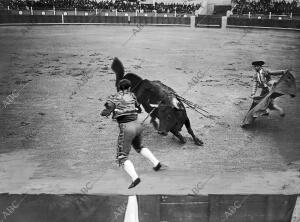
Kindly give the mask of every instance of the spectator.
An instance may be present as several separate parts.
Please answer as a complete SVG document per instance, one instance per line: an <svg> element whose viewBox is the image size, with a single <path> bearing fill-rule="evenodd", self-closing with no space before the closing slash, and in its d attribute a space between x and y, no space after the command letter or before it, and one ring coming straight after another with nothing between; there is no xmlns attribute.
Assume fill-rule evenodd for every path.
<svg viewBox="0 0 300 222"><path fill-rule="evenodd" d="M54 7L58 10L74 10L75 7L78 10L91 10L95 9L104 10L116 10L126 12L134 12L137 10L145 12L152 12L155 10L159 13L167 13L165 12L174 13L174 12L181 13L193 14L200 6L198 3L197 5L191 4L174 4L155 3L155 5L149 4L140 4L137 2L132 2L124 0L117 0L113 3L112 1L103 1L97 2L93 0L62 0L58 1L48 0L41 0L37 1L27 0L5 0L0 2L0 6L7 8L9 5L11 9L22 10L26 10L26 6L28 8L32 7L36 10L50 10Z"/></svg>
<svg viewBox="0 0 300 222"><path fill-rule="evenodd" d="M233 11L234 14L248 14L249 12L252 14L267 14L270 12L273 14L288 14L293 13L297 11L297 2L298 1L294 0L291 2L286 2L285 0L279 1L265 0L261 0L257 2L252 0L253 1L239 0L233 0L233 5L234 3L235 7Z"/></svg>

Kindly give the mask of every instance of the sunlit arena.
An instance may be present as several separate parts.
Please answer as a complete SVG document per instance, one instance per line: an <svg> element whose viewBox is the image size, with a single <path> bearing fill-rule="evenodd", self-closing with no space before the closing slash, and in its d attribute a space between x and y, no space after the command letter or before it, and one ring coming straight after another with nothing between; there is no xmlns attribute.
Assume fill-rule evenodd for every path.
<svg viewBox="0 0 300 222"><path fill-rule="evenodd" d="M77 10L78 15L65 15L56 8L57 22L27 22L27 18L41 15L30 15L30 7L21 14L16 10L9 15L4 5L0 17L0 87L0 179L0 221L124 221L128 222L161 221L300 221L299 195L300 191L300 95L300 34L297 27L253 27L254 17L251 25L237 24L238 19L249 20L249 15L234 3L224 1L222 8L231 7L224 15L213 14L213 2L209 2L205 14L196 15L182 12L183 24L150 24L154 21L136 22L135 12L130 11L131 22L113 23L92 20L102 15L80 15L84 10ZM182 139L171 132L161 133L165 119L156 118L157 128L153 127L152 116L164 102L156 96L157 88L146 87L145 102L137 89L140 85L131 88L141 106L137 121L142 123L142 145L150 150L163 166L160 170L154 171L152 162L132 147L127 158L133 163L136 172L141 182L131 189L127 188L133 181L116 159L119 147L119 122L110 115L106 117L101 115L110 96L117 93L118 76L111 66L117 57L124 67L124 75L131 72L147 82L158 81L174 90L177 104L182 103L184 108L170 105L175 114L185 108L194 136L204 143L199 145L183 124L180 132ZM251 64L255 61L264 61L263 68L267 70L282 70L282 75L271 76L280 87L279 80L288 72L291 76L286 85L287 90L279 96L271 90L270 97L284 111L284 115L274 109L255 117L249 126L241 127L253 101L252 93L255 70ZM126 12L108 11L107 19L114 16L124 17ZM71 22L69 16L81 16L84 22ZM210 22L218 15L220 19L220 28ZM168 19L177 18L169 7ZM16 16L24 16L25 22L15 21ZM270 21L267 14L259 21ZM259 85L255 96L259 96L261 90ZM291 24L296 21L294 12ZM153 11L147 17L156 16ZM228 21L224 28L224 16ZM147 109L142 102L149 104ZM175 117L170 122L179 120Z"/></svg>

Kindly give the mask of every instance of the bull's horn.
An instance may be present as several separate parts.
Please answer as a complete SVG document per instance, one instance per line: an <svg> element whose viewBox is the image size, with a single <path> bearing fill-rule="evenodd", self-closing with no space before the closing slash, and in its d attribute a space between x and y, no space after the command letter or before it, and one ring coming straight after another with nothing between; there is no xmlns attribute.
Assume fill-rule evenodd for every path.
<svg viewBox="0 0 300 222"><path fill-rule="evenodd" d="M173 104L175 108L179 109L179 102L176 98L172 98L172 104Z"/></svg>
<svg viewBox="0 0 300 222"><path fill-rule="evenodd" d="M158 104L150 104L151 107L153 107L157 108L158 106Z"/></svg>

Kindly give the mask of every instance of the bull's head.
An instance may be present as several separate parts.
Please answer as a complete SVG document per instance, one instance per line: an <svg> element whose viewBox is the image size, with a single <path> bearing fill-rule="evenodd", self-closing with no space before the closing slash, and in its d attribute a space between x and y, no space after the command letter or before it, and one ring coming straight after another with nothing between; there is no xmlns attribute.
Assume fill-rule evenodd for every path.
<svg viewBox="0 0 300 222"><path fill-rule="evenodd" d="M166 136L170 130L175 129L177 124L179 123L182 118L182 110L184 110L184 106L174 97L172 99L166 102L162 102L158 104L150 104L150 106L156 108L157 110L159 120L159 124L158 133L162 135Z"/></svg>

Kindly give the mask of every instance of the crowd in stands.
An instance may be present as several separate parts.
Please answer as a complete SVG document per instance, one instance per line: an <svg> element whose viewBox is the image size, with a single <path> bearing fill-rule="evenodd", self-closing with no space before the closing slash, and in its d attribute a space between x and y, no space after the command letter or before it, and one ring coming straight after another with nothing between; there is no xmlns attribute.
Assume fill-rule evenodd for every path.
<svg viewBox="0 0 300 222"><path fill-rule="evenodd" d="M248 14L249 12L252 14L269 14L270 12L273 14L284 14L289 15L290 13L294 13L299 10L298 1L300 0L294 0L290 2L284 0L280 1L268 0L253 1L241 0L234 0L233 3L234 7L233 12L235 14Z"/></svg>
<svg viewBox="0 0 300 222"><path fill-rule="evenodd" d="M103 1L97 2L93 0L61 0L57 1L51 0L41 0L37 1L27 0L0 0L0 6L7 8L8 5L12 9L23 10L27 10L31 7L35 10L50 10L54 7L58 10L74 10L75 7L78 10L91 10L95 9L104 10L108 10L112 11L117 9L119 11L134 12L138 10L142 12L147 12L168 13L172 13L176 11L178 13L184 13L191 14L200 8L200 4L195 5L193 4L173 4L155 3L155 5L151 4L141 4L136 1L117 0L113 2L111 1Z"/></svg>

